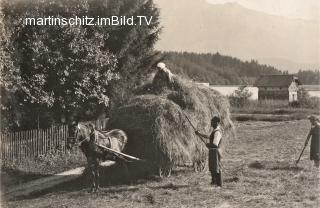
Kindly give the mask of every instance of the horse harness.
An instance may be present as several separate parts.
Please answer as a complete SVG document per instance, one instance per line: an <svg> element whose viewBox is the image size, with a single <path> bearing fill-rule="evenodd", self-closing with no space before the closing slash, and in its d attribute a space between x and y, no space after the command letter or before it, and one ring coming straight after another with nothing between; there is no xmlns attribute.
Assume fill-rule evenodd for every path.
<svg viewBox="0 0 320 208"><path fill-rule="evenodd" d="M81 146L81 145L84 141L89 140L90 142L90 137L88 138L89 137L84 137L81 141L77 143L77 146ZM106 135L106 140L107 138L110 145L110 148L112 148L112 142L111 137L107 136ZM77 128L75 136L75 138L77 138L79 130L79 128ZM94 144L98 146L100 145L96 142L96 138ZM94 131L96 131L95 129ZM95 134L94 132L93 134Z"/></svg>

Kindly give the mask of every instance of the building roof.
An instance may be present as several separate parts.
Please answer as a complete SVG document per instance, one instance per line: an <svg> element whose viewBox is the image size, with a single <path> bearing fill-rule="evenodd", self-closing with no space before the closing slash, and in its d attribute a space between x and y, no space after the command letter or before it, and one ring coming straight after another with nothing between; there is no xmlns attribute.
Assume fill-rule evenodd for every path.
<svg viewBox="0 0 320 208"><path fill-rule="evenodd" d="M295 81L296 81L299 86L300 83L297 78L293 75L262 75L264 76L260 76L260 78L256 80L254 86L259 87L289 87L292 82Z"/></svg>

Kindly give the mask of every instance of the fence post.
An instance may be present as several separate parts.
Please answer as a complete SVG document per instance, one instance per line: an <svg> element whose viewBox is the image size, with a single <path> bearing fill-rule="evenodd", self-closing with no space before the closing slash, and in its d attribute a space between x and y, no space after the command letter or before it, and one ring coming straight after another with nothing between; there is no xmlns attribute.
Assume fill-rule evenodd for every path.
<svg viewBox="0 0 320 208"><path fill-rule="evenodd" d="M2 133L0 133L0 141L1 147L0 152L1 150L0 155L0 156L1 161L3 157L2 153L3 155L3 146Z"/></svg>
<svg viewBox="0 0 320 208"><path fill-rule="evenodd" d="M19 157L17 149L18 149L17 142L17 132L13 132L13 143L14 155L14 159L17 159Z"/></svg>
<svg viewBox="0 0 320 208"><path fill-rule="evenodd" d="M60 151L58 141L57 127L55 126L53 128L54 144L55 148L56 149Z"/></svg>
<svg viewBox="0 0 320 208"><path fill-rule="evenodd" d="M45 142L45 133L43 129L41 129L41 133L42 137L41 139L42 143L42 153L44 156L45 152L46 145Z"/></svg>
<svg viewBox="0 0 320 208"><path fill-rule="evenodd" d="M18 132L19 148L19 161L23 158L23 154L22 141L22 132L20 132L22 131Z"/></svg>
<svg viewBox="0 0 320 208"><path fill-rule="evenodd" d="M35 155L33 156L37 157L38 153L38 140L37 135L38 137L38 132L35 128L34 133L34 142L35 140L34 153Z"/></svg>
<svg viewBox="0 0 320 208"><path fill-rule="evenodd" d="M30 133L27 129L26 133L27 135L26 145L27 153L27 157L30 158L30 153L31 155L30 150Z"/></svg>
<svg viewBox="0 0 320 208"><path fill-rule="evenodd" d="M34 128L32 131L33 145L32 144L33 150L33 152L32 150L33 154L33 157L34 159L37 154L37 147L36 149L37 145L36 131Z"/></svg>
<svg viewBox="0 0 320 208"><path fill-rule="evenodd" d="M9 135L9 141L10 139L9 146L10 158L12 161L13 157L12 144L12 136L13 138L11 131Z"/></svg>
<svg viewBox="0 0 320 208"><path fill-rule="evenodd" d="M27 130L29 131L30 139L30 143L29 148L30 146L29 150L30 154L30 158L34 157L33 156L33 139L32 130Z"/></svg>
<svg viewBox="0 0 320 208"><path fill-rule="evenodd" d="M64 148L64 152L66 153L67 149L67 145L69 133L68 125L64 125L62 129L63 129L62 140Z"/></svg>
<svg viewBox="0 0 320 208"><path fill-rule="evenodd" d="M4 133L3 136L3 146L4 150L3 154L4 158L7 158L7 153L6 155L7 151L6 148L7 144L6 133Z"/></svg>
<svg viewBox="0 0 320 208"><path fill-rule="evenodd" d="M8 153L8 140L9 142L8 137L8 132L6 132L4 136L5 144L5 157L8 158L9 158Z"/></svg>

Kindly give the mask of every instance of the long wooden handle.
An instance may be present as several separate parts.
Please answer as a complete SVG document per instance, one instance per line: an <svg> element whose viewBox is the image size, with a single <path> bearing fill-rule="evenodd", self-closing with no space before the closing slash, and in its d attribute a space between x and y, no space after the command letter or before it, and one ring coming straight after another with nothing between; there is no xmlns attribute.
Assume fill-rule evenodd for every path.
<svg viewBox="0 0 320 208"><path fill-rule="evenodd" d="M298 164L303 153L307 145L304 145L304 146L297 161L296 162L296 166Z"/></svg>
<svg viewBox="0 0 320 208"><path fill-rule="evenodd" d="M136 160L139 161L143 161L142 159L129 155L123 153L112 149L105 146L104 145L96 144L98 146L102 148L107 150L108 151L113 153L116 154L120 155L128 159Z"/></svg>
<svg viewBox="0 0 320 208"><path fill-rule="evenodd" d="M198 131L197 130L192 123L186 114L184 114L187 120L191 126L194 130L194 131Z"/></svg>
<svg viewBox="0 0 320 208"><path fill-rule="evenodd" d="M197 130L192 123L186 114L183 113L191 126L194 130L194 131L198 131ZM207 144L200 135L197 135L204 144Z"/></svg>

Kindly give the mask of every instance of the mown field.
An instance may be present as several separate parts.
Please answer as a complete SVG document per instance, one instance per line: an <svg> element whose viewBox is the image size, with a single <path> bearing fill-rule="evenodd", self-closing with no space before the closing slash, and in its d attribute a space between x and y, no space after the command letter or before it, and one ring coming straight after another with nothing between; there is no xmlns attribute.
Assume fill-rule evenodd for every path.
<svg viewBox="0 0 320 208"><path fill-rule="evenodd" d="M307 119L307 116L312 114L319 115L320 102L319 98L311 97L303 102L304 106L300 106L300 107L292 105L288 105L288 102L284 100L247 100L243 106L236 106L238 105L231 106L231 111L233 119L239 121L281 121L300 120Z"/></svg>
<svg viewBox="0 0 320 208"><path fill-rule="evenodd" d="M9 201L2 199L2 207L78 207L137 207L141 208L158 207L285 207L320 207L319 170L314 169L309 158L309 145L297 168L294 164L302 148L310 126L307 120L289 121L272 122L252 121L236 123L237 139L228 142L227 151L223 159L223 170L224 184L222 188L217 188L210 185L210 177L207 171L196 173L189 168L177 168L171 177L162 179L156 177L148 180L139 180L129 185L118 183L104 183L100 192L93 194L88 193L87 183L84 178L53 188L42 193L38 193L30 196Z"/></svg>

